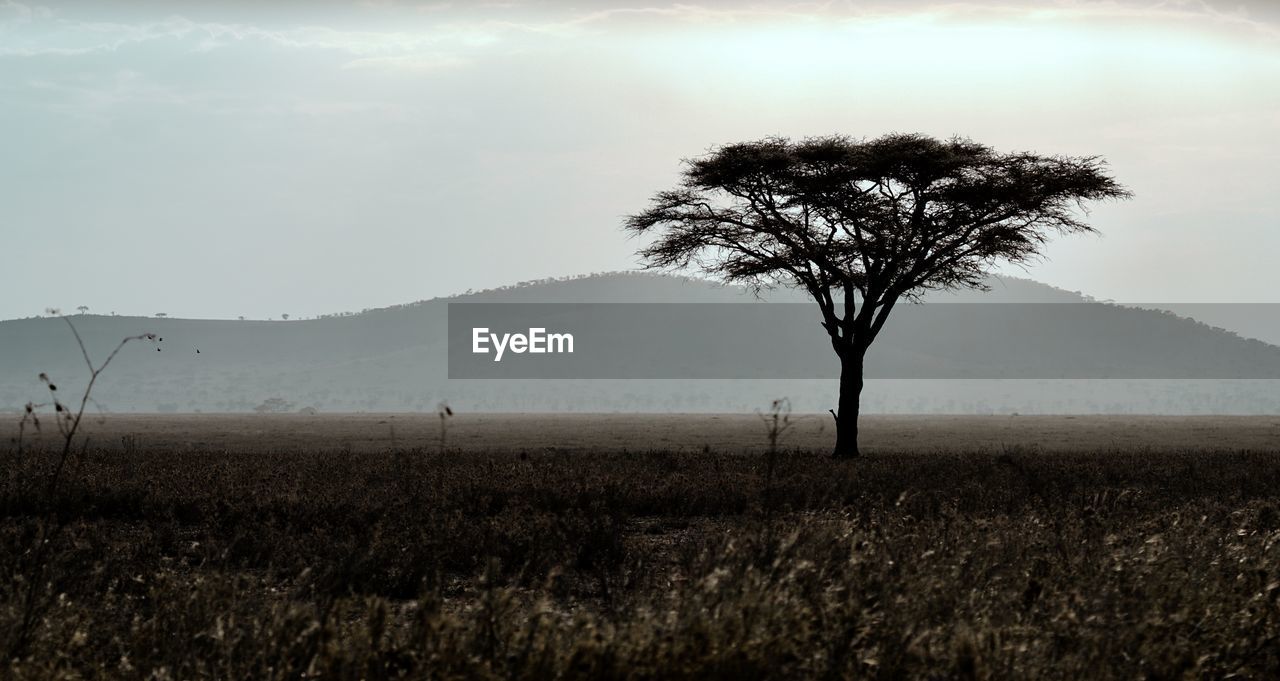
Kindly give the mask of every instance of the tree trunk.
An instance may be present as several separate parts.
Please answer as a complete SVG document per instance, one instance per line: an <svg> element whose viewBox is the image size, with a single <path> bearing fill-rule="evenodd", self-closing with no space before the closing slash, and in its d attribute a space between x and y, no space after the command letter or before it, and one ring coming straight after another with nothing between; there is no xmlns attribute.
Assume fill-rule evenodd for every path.
<svg viewBox="0 0 1280 681"><path fill-rule="evenodd" d="M839 459L856 458L860 453L858 443L858 420L860 405L860 396L863 386L863 352L853 348L841 354L841 373L839 387L838 413L836 417L836 442L832 457Z"/></svg>

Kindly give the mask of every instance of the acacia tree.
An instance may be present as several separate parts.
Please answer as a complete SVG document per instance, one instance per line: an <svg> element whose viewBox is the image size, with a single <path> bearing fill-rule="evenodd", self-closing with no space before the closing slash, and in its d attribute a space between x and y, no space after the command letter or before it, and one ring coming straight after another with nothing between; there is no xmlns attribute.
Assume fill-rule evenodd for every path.
<svg viewBox="0 0 1280 681"><path fill-rule="evenodd" d="M985 276L995 262L1027 263L1037 258L1049 235L1096 231L1083 221L1086 201L1125 198L1130 194L1106 173L1103 159L1001 152L964 138L941 140L919 134L892 134L869 141L834 135L794 141L778 137L724 146L685 163L679 187L656 194L647 210L626 219L625 230L653 238L639 252L648 267L679 270L695 268L716 277L760 289L781 285L803 287L820 306L821 322L841 363L834 457L858 456L858 415L865 355L897 302L930 290L984 287Z"/></svg>

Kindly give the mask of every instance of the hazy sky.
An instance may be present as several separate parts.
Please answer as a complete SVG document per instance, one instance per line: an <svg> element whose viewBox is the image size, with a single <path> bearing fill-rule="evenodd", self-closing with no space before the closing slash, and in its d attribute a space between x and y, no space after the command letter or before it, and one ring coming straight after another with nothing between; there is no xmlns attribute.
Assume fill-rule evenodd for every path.
<svg viewBox="0 0 1280 681"><path fill-rule="evenodd" d="M1105 236L1060 239L1030 277L1117 301L1280 301L1280 190L1280 13L1271 2L914 2L645 4L636 3L158 2L39 4L0 0L0 319L38 314L47 306L188 317L297 316L381 306L535 278L635 267L634 246L618 230L619 221L676 178L679 160L718 144L774 134L874 136L895 130L967 135L1005 150L1104 155L1137 198L1093 212Z"/></svg>

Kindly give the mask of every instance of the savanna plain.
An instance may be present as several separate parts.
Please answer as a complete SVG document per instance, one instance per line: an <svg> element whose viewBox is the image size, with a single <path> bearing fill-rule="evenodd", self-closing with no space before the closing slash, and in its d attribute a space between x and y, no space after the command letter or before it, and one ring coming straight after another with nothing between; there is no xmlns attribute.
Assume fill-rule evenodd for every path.
<svg viewBox="0 0 1280 681"><path fill-rule="evenodd" d="M861 459L832 461L830 415L798 415L771 449L766 424L757 415L291 415L88 416L61 473L58 438L26 429L18 443L17 417L0 425L0 644L5 678L270 679L611 679L867 678L884 679L1279 678L1280 674L1280 417L866 417Z"/></svg>

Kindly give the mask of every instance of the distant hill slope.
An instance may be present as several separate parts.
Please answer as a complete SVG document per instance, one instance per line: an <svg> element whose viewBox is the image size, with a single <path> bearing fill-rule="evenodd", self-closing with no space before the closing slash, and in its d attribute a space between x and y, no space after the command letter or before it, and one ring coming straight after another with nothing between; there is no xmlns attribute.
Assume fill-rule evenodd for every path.
<svg viewBox="0 0 1280 681"><path fill-rule="evenodd" d="M516 285L411 304L417 305L440 301L483 302L677 302L693 303L765 301L770 302L811 302L806 292L783 289L764 290L758 295L741 286L726 285L702 279L643 272L600 274L527 282ZM1027 279L993 276L987 283L991 291L964 290L930 293L925 300L941 302L1010 302L1031 303L1092 302L1091 298L1078 292L1070 292Z"/></svg>
<svg viewBox="0 0 1280 681"><path fill-rule="evenodd" d="M460 409L496 411L743 411L787 394L800 410L823 411L835 402L831 381L602 381L449 381L445 361L446 310L448 302L808 302L804 296L791 291L752 292L701 280L640 273L615 273L539 282L318 319L285 321L222 321L82 315L72 318L94 357L100 360L125 336L154 331L163 342L130 344L100 381L96 396L105 409L116 411L248 411L272 396L323 411L429 411L444 398ZM1210 357L1233 366L1280 367L1280 349L1161 312L1100 305L1086 323L1095 328L1064 328L1051 317L1014 335L984 328L979 320L956 319L944 328L917 328L908 313L892 320L874 352L889 360L984 364L1068 360L1073 351L1172 370L1192 358ZM1269 386L1228 382L1202 383L1182 391L1167 382L1057 382L1048 390L1045 382L889 381L867 388L868 411L924 412L1050 411L1241 412L1272 411L1280 402ZM35 375L44 370L70 395L88 377L71 333L61 319L40 318L0 322L0 410L17 410L28 400L43 401L47 395ZM992 279L990 292L961 292L928 296L929 301L943 302L1080 303L1091 299L1025 279ZM769 343L771 330L765 328L754 342ZM822 353L822 337L815 323L815 347ZM1163 340L1154 346L1143 341L1154 335ZM1068 342L1075 332L1084 344Z"/></svg>

